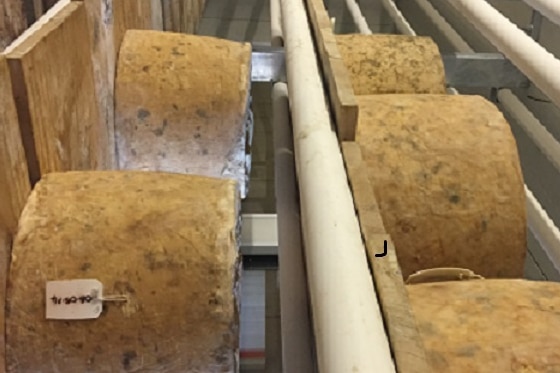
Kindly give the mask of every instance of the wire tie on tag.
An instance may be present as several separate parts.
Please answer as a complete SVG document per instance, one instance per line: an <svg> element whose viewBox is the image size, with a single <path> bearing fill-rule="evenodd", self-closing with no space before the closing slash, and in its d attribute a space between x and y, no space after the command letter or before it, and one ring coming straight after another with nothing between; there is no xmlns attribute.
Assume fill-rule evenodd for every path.
<svg viewBox="0 0 560 373"><path fill-rule="evenodd" d="M92 296L93 298L102 302L128 302L128 297L125 295L108 295L101 297L99 297L99 293L96 289L92 291Z"/></svg>
<svg viewBox="0 0 560 373"><path fill-rule="evenodd" d="M128 301L128 297L124 295L108 295L101 298L99 299L103 302L126 302Z"/></svg>

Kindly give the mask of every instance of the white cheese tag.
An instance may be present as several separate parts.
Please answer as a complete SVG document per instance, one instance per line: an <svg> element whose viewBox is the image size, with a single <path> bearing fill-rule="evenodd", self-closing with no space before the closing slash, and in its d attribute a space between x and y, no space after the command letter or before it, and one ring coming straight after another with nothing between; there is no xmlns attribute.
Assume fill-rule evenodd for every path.
<svg viewBox="0 0 560 373"><path fill-rule="evenodd" d="M97 319L100 315L102 310L102 294L103 286L100 281L93 279L80 279L76 280L52 281L46 283L46 319L71 320Z"/></svg>

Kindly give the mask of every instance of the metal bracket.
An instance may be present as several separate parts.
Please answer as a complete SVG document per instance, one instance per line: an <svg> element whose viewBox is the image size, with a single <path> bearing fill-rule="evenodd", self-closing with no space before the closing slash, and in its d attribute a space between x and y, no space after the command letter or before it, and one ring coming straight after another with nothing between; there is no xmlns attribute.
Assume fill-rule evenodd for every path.
<svg viewBox="0 0 560 373"><path fill-rule="evenodd" d="M251 78L253 82L286 82L285 54L283 47L278 47L262 46L253 44L252 61L252 65Z"/></svg>
<svg viewBox="0 0 560 373"><path fill-rule="evenodd" d="M457 54L442 55L447 81L450 86L465 88L469 87L490 88L520 88L529 86L529 81L524 74L519 71L515 65L501 54L497 53L475 53L471 54L455 53Z"/></svg>
<svg viewBox="0 0 560 373"><path fill-rule="evenodd" d="M242 214L242 222L240 252L243 258L243 268L246 270L253 270L278 269L278 245L277 218L277 214Z"/></svg>

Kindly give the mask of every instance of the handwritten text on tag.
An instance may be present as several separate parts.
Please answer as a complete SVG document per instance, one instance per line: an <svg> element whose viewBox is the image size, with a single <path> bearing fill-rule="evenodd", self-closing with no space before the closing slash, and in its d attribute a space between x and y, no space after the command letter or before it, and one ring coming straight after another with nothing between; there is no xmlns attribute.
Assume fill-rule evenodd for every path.
<svg viewBox="0 0 560 373"><path fill-rule="evenodd" d="M71 320L97 319L100 315L102 310L102 296L103 286L100 281L93 279L80 279L76 280L52 281L47 282L46 289L46 319Z"/></svg>

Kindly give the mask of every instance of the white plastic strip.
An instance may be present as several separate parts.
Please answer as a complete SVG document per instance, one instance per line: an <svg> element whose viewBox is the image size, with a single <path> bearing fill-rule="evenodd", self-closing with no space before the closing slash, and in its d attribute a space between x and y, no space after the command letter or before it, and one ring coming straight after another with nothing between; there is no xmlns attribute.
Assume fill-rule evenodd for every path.
<svg viewBox="0 0 560 373"><path fill-rule="evenodd" d="M359 33L368 35L373 34L367 23L361 11L359 6L355 0L346 0L346 4L349 11L352 17L356 27Z"/></svg>
<svg viewBox="0 0 560 373"><path fill-rule="evenodd" d="M312 309L318 368L321 373L362 372L395 373L395 369L363 242L336 133L332 129L323 86L305 7L303 0L282 0L281 5L289 94L302 218L302 227L308 280Z"/></svg>
<svg viewBox="0 0 560 373"><path fill-rule="evenodd" d="M560 108L560 61L513 23L485 0L450 0L449 2L471 23L501 52L508 58Z"/></svg>
<svg viewBox="0 0 560 373"><path fill-rule="evenodd" d="M524 0L527 4L557 25L560 25L560 0Z"/></svg>
<svg viewBox="0 0 560 373"><path fill-rule="evenodd" d="M558 272L560 272L560 231L539 203L527 186L525 186L527 215L529 227L545 252Z"/></svg>
<svg viewBox="0 0 560 373"><path fill-rule="evenodd" d="M393 0L381 0L382 4L389 15L395 23L397 29L401 34L411 36L416 36L415 32L411 26L395 4Z"/></svg>

